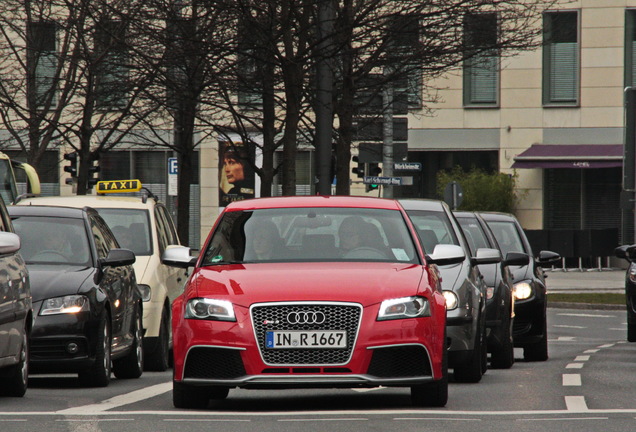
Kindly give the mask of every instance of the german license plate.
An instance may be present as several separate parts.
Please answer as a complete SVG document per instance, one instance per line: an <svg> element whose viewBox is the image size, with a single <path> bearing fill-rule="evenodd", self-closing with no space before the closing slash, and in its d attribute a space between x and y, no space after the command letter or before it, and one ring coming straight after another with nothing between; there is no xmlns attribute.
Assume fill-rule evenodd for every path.
<svg viewBox="0 0 636 432"><path fill-rule="evenodd" d="M301 348L305 349L318 348L346 348L346 331L266 331L266 348L276 349L277 348Z"/></svg>

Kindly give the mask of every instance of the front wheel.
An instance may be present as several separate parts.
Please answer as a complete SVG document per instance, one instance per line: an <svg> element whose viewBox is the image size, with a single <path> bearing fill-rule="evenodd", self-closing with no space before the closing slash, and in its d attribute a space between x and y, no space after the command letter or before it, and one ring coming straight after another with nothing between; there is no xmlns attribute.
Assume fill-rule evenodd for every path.
<svg viewBox="0 0 636 432"><path fill-rule="evenodd" d="M501 345L494 347L491 358L491 364L493 368L500 369L510 369L514 363L514 346L512 334L512 319L509 310L507 317L504 321L502 328L503 330L502 341Z"/></svg>
<svg viewBox="0 0 636 432"><path fill-rule="evenodd" d="M81 384L90 387L105 387L109 384L111 376L111 343L110 320L108 313L104 313L102 318L99 324L96 345L95 363L89 369L79 372L78 376Z"/></svg>
<svg viewBox="0 0 636 432"><path fill-rule="evenodd" d="M144 367L146 371L163 371L167 370L170 364L170 349L169 345L170 331L170 320L168 311L164 308L162 313L160 326L159 335L155 343L151 343L144 351L144 358L145 362Z"/></svg>
<svg viewBox="0 0 636 432"><path fill-rule="evenodd" d="M22 340L22 344L19 355L19 362L9 368L8 367L6 378L1 381L0 388L2 393L8 396L17 397L23 397L26 393L28 381L28 362L29 352L28 345L27 330L25 329Z"/></svg>
<svg viewBox="0 0 636 432"><path fill-rule="evenodd" d="M480 381L486 368L485 366L487 353L485 325L484 319L480 317L479 325L473 346L473 349L468 359L468 361L463 364L454 367L453 376L457 382L468 383L476 383Z"/></svg>
<svg viewBox="0 0 636 432"><path fill-rule="evenodd" d="M442 362L442 378L435 382L411 387L411 401L413 406L420 407L444 407L448 400L448 351L445 343L444 342ZM443 340L446 341L446 335Z"/></svg>
<svg viewBox="0 0 636 432"><path fill-rule="evenodd" d="M186 409L203 409L207 407L210 399L206 388L185 385L177 382L173 382L173 404L175 408Z"/></svg>
<svg viewBox="0 0 636 432"><path fill-rule="evenodd" d="M628 342L636 342L636 318L635 314L628 309L627 316L627 338ZM628 304L627 308L631 308L631 304Z"/></svg>
<svg viewBox="0 0 636 432"><path fill-rule="evenodd" d="M113 362L113 370L116 377L121 379L138 378L142 375L143 367L142 324L142 314L141 307L137 307L136 310L131 331L133 335L133 341L130 352L124 357Z"/></svg>
<svg viewBox="0 0 636 432"><path fill-rule="evenodd" d="M542 325L542 335L539 341L524 347L524 360L529 361L546 361L548 358L548 347L547 328L547 324L545 316Z"/></svg>

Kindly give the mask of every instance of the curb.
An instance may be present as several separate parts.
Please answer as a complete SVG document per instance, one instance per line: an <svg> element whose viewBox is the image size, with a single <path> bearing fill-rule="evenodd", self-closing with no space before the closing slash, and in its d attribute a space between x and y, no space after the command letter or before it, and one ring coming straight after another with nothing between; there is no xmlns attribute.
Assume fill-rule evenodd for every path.
<svg viewBox="0 0 636 432"><path fill-rule="evenodd" d="M548 307L551 308L576 309L591 310L626 310L626 305L614 304L600 304L588 303L566 302L548 302Z"/></svg>

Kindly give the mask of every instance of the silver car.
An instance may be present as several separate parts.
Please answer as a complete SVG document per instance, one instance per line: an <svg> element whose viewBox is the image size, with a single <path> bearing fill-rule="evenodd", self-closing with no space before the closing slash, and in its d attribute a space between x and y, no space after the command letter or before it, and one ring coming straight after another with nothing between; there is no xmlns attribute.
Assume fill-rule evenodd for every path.
<svg viewBox="0 0 636 432"><path fill-rule="evenodd" d="M449 367L453 369L454 379L459 382L478 382L487 368L486 299L487 287L478 268L478 264L489 264L501 262L501 255L498 250L489 248L478 249L473 257L460 227L447 204L441 201L420 199L404 199L399 201L405 209L415 227L428 259L438 265L442 280L442 287L447 306L447 336L450 341L449 352ZM440 259L442 250L448 258L450 248L457 250L456 259Z"/></svg>

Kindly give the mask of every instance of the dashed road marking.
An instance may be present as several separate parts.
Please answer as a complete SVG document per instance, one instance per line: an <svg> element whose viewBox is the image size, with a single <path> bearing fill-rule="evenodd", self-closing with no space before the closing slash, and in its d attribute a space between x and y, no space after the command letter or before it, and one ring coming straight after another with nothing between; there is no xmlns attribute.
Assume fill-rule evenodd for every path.
<svg viewBox="0 0 636 432"><path fill-rule="evenodd" d="M565 399L566 406L568 411L575 411L579 412L584 411L588 411L589 409L587 405L583 396L566 396Z"/></svg>
<svg viewBox="0 0 636 432"><path fill-rule="evenodd" d="M562 385L565 386L581 386L582 384L581 379L581 375L579 374L563 374L562 379Z"/></svg>

